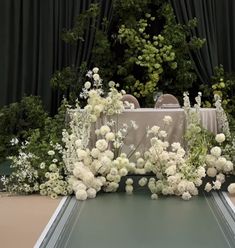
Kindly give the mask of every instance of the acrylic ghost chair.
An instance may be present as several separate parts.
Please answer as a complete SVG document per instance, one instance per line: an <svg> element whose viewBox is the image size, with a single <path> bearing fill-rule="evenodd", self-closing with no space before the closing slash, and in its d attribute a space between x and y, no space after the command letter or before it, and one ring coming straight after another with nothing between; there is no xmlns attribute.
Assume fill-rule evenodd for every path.
<svg viewBox="0 0 235 248"><path fill-rule="evenodd" d="M122 100L124 104L124 107L127 108L140 108L140 105L137 99L133 95L129 94L125 94L124 96L123 94Z"/></svg>
<svg viewBox="0 0 235 248"><path fill-rule="evenodd" d="M178 100L174 95L170 94L164 94L160 96L155 104L155 108L163 108L168 106L169 107L176 108L180 108L180 105Z"/></svg>

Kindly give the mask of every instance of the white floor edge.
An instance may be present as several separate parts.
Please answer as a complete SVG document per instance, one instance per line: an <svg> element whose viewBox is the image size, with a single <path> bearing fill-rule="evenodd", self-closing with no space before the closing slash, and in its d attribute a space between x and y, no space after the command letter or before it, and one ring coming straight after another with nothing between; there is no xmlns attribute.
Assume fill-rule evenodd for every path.
<svg viewBox="0 0 235 248"><path fill-rule="evenodd" d="M65 202L67 198L67 196L66 196L62 198L58 206L50 219L48 223L41 234L34 246L34 248L39 248L43 241L45 237L51 226L55 220L57 216Z"/></svg>
<svg viewBox="0 0 235 248"><path fill-rule="evenodd" d="M235 207L233 203L229 197L227 192L222 192L222 193L228 204L235 214Z"/></svg>

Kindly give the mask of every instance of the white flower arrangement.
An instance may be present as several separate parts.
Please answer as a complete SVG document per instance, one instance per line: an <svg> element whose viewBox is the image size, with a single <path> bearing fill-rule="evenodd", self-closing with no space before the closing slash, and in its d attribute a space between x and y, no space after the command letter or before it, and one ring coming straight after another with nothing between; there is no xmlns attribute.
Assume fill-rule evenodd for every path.
<svg viewBox="0 0 235 248"><path fill-rule="evenodd" d="M132 194L134 190L134 180L128 176L132 174L142 176L138 182L139 187L147 187L151 193L151 199L156 200L161 195L177 195L185 201L198 194L198 189L207 175L213 181L206 183L204 191L219 190L226 179L226 175L234 173L234 156L229 154L230 146L225 145L226 141L231 137L226 116L221 106L220 98L216 100L216 108L221 132L215 136L216 145L211 148L207 134L200 124L201 93L195 98L196 102L193 109L191 107L188 93L184 93L184 108L187 124L185 138L188 143L184 146L177 142L170 144L167 140L167 129L173 122L172 117L166 115L163 119L164 125L163 129L156 125L146 129L146 137L151 145L141 152L137 150L138 145L130 144L128 153L124 148L126 139L129 133L130 129L137 130L139 126L133 121L119 125L118 116L123 112L125 105L122 101L122 97L125 92L120 92L115 88L119 85L109 81L109 89L106 95L102 88L102 80L99 74L99 69L95 67L87 73L89 80L85 82L80 96L88 102L82 110L77 103L75 109L68 109L67 119L69 128L62 131L63 136L62 140L64 147L59 144L50 144L50 148L45 153L46 161L40 159L33 154L24 152L28 144L22 144L18 157L13 157L12 167L17 169L9 178L1 178L8 191L30 193L35 192L55 198L59 195L67 195L73 192L78 200L94 199L99 191L116 192L123 177L128 177L125 182L125 189L127 194ZM229 193L235 193L235 184L231 184L228 188ZM32 164L38 161L37 169ZM17 144L17 140L12 140L12 144ZM8 184L15 180L16 184ZM148 173L152 175L150 179Z"/></svg>

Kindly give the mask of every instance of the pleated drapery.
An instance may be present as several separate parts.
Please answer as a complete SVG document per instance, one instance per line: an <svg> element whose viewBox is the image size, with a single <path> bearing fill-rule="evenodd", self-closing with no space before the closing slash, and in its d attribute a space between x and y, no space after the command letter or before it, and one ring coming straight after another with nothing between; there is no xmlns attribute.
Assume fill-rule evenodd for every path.
<svg viewBox="0 0 235 248"><path fill-rule="evenodd" d="M233 0L170 0L173 6L177 19L181 23L186 24L191 19L195 17L198 19L198 26L192 34L202 38L206 38L206 43L203 48L195 52L191 53L192 58L195 63L195 68L202 83L208 83L213 73L213 68L220 64L224 64L225 71L230 72L235 71L235 1Z"/></svg>
<svg viewBox="0 0 235 248"><path fill-rule="evenodd" d="M59 99L58 92L51 89L49 82L54 72L61 69L66 66L72 65L79 66L84 60L89 62L95 37L94 28L87 28L85 35L85 42L79 42L75 45L71 46L62 41L61 36L62 30L72 28L74 23L75 18L80 13L88 9L91 3L97 2L101 4L102 8L100 22L105 15L111 19L111 1L99 0L101 1L83 0L0 0L0 85L1 89L0 94L0 106L20 100L23 95L28 95L32 94L41 96L47 110L52 111L58 104Z"/></svg>

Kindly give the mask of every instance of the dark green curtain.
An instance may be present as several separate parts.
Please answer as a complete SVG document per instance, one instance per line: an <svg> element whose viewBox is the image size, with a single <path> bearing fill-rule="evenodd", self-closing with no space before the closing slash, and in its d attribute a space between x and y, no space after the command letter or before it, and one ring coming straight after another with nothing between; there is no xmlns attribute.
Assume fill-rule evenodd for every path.
<svg viewBox="0 0 235 248"><path fill-rule="evenodd" d="M191 55L195 63L196 70L200 79L204 83L208 83L213 72L214 67L220 64L224 64L225 71L230 72L235 71L235 14L235 1L233 0L169 0L172 4L178 21L184 24L189 20L195 17L198 19L198 26L192 35L196 35L202 38L206 38L206 44L201 50L193 53Z"/></svg>
<svg viewBox="0 0 235 248"><path fill-rule="evenodd" d="M75 46L66 45L61 39L61 33L64 28L72 28L76 15L89 8L90 3L99 2L102 6L102 12L100 18L100 22L105 15L109 20L112 14L111 9L111 1L102 0L98 1L86 0L0 0L0 85L1 89L0 94L0 106L20 100L23 95L28 95L32 94L41 96L47 110L54 112L60 98L59 93L51 89L49 81L52 75L55 71L72 64L79 66L82 61L89 61L95 36L94 29L90 29L86 30L86 42L79 43Z"/></svg>

